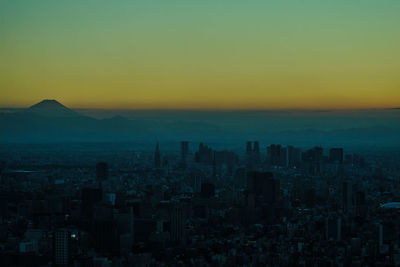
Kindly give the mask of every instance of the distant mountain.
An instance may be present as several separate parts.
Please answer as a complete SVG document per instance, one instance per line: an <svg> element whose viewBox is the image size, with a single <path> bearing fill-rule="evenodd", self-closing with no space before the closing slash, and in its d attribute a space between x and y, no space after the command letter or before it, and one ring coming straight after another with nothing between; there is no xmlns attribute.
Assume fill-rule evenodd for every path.
<svg viewBox="0 0 400 267"><path fill-rule="evenodd" d="M148 141L153 142L156 140L179 140L188 137L200 139L208 134L218 135L218 138L223 138L224 134L220 129L210 124L199 122L164 122L149 120L138 119L132 120L121 116L117 116L107 119L97 119L83 115L75 111L68 108L55 100L44 100L24 110L8 113L0 113L0 143L16 142L21 143L75 142L103 142Z"/></svg>
<svg viewBox="0 0 400 267"><path fill-rule="evenodd" d="M236 117L232 116L228 117L225 122L229 120L229 126L221 123L209 123L209 119L204 118L200 120L194 116L186 115L181 120L177 117L173 120L165 121L155 118L135 117L138 119L131 119L121 116L116 116L106 119L98 119L86 116L68 108L55 100L44 100L39 103L21 111L0 113L0 143L15 143L94 142L132 142L153 143L157 141L172 141L189 140L195 142L201 141L205 142L239 144L249 140L258 140L265 144L277 143L303 146L314 145L329 145L358 146L371 145L400 146L400 128L397 123L392 123L392 127L380 126L374 121L374 127L361 127L357 125L353 128L345 127L334 130L320 130L312 124L318 117L307 117L303 120L291 115L274 117L268 114L262 114L262 119L250 121L247 116ZM290 131L275 130L284 119L295 129ZM334 123L336 118L325 117ZM296 130L295 126L303 126L303 129Z"/></svg>
<svg viewBox="0 0 400 267"><path fill-rule="evenodd" d="M46 117L74 117L81 116L80 114L68 108L62 104L55 100L50 100L46 99L36 104L25 110L24 111L24 112L38 115Z"/></svg>

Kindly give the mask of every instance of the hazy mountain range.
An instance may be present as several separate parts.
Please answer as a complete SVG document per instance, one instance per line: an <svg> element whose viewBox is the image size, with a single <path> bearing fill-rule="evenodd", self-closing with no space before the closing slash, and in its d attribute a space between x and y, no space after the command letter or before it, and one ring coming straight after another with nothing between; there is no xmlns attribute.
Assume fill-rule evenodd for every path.
<svg viewBox="0 0 400 267"><path fill-rule="evenodd" d="M37 143L60 142L133 142L178 141L182 140L227 143L243 142L247 140L258 140L262 142L301 145L305 146L309 145L378 146L400 146L400 111L395 109L387 110L359 111L350 113L327 111L197 111L117 111L73 110L68 108L55 100L44 100L26 109L12 110L5 112L0 112L0 143Z"/></svg>

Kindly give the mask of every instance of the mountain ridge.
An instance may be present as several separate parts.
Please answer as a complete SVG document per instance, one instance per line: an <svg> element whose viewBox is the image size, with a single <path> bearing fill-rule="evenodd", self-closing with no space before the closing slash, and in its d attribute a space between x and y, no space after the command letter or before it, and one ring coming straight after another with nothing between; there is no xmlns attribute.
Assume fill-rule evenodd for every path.
<svg viewBox="0 0 400 267"><path fill-rule="evenodd" d="M382 125L376 125L372 127L359 127L330 130L320 130L316 128L297 129L276 131L276 126L283 120L275 118L272 122L263 124L258 121L244 125L241 118L234 119L229 127L224 124L202 120L192 117L188 117L166 121L137 117L133 119L122 116L116 116L106 119L100 119L81 114L63 105L55 100L44 100L20 112L8 113L0 113L0 143L8 143L15 142L20 143L82 142L124 142L129 141L152 142L156 140L178 141L183 140L210 142L243 142L247 140L258 140L265 143L300 144L339 144L349 143L362 145L367 144L383 144L400 146L400 128L393 128Z"/></svg>
<svg viewBox="0 0 400 267"><path fill-rule="evenodd" d="M31 113L46 117L75 117L82 116L81 114L67 107L56 100L52 99L45 99L35 104L24 110L25 113Z"/></svg>

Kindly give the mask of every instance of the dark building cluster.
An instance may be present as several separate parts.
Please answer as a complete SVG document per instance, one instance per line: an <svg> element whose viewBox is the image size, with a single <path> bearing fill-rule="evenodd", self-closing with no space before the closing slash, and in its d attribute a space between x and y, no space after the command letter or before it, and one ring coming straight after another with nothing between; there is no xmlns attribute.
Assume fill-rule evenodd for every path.
<svg viewBox="0 0 400 267"><path fill-rule="evenodd" d="M366 151L355 153L337 147L325 149L321 147L305 148L275 144L262 145L259 141L245 143L241 150L214 149L212 144L182 142L174 147L164 148L162 143L153 144L151 149L136 150L129 148L114 149L110 147L88 148L54 147L50 149L12 148L0 152L0 266L400 266L400 154L392 151Z"/></svg>

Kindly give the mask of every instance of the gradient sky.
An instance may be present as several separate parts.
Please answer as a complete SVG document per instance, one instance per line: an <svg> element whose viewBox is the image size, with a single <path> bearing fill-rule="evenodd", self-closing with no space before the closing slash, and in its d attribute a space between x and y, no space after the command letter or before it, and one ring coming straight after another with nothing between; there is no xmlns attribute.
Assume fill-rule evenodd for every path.
<svg viewBox="0 0 400 267"><path fill-rule="evenodd" d="M0 107L20 107L29 106L45 98L56 99L70 107L152 109L266 109L303 108L307 109L344 108L376 108L400 106L400 0L289 0L261 1L211 0L148 0L144 1L76 0L61 1L23 0L0 0Z"/></svg>

